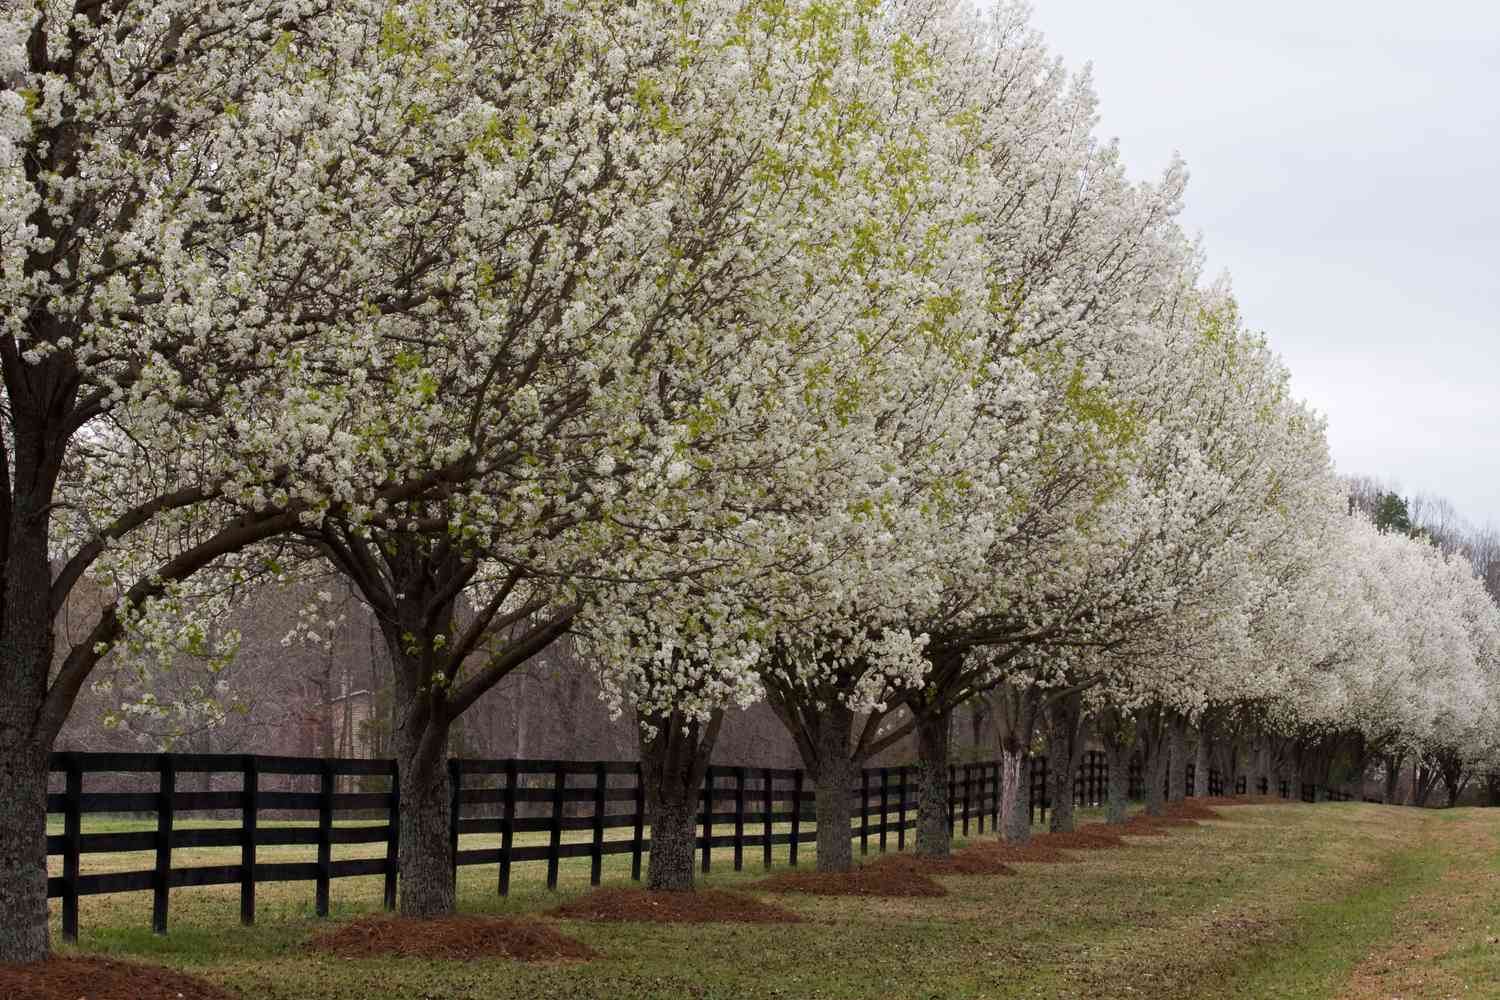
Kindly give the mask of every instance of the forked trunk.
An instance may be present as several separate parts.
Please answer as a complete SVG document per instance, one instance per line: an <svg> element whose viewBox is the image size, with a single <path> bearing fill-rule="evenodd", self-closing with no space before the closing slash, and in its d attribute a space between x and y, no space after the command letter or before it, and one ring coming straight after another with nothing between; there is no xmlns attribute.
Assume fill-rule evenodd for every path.
<svg viewBox="0 0 1500 1000"><path fill-rule="evenodd" d="M924 857L948 857L951 852L950 818L948 812L949 725L951 712L923 714L917 722L918 760L915 770L918 806L916 853Z"/></svg>
<svg viewBox="0 0 1500 1000"><path fill-rule="evenodd" d="M698 803L702 793L702 784L722 720L722 713L716 713L705 728L675 712L670 715L644 717L640 723L640 747L651 838L646 887L654 891L689 891L693 889Z"/></svg>

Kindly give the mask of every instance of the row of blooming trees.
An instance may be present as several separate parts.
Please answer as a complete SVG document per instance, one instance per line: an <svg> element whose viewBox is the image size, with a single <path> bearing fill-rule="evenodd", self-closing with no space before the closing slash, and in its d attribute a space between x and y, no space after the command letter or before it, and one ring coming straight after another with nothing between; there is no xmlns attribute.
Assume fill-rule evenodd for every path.
<svg viewBox="0 0 1500 1000"><path fill-rule="evenodd" d="M1186 175L1177 164L1151 184L1129 180L1113 145L1098 140L1089 77L1065 72L1013 3L981 15L942 0L637 0L226 2L32 0L0 10L0 346L5 382L0 534L0 962L46 956L45 813L47 754L79 691L106 656L149 670L185 650L213 664L234 652L210 620L237 587L297 572L339 574L374 612L396 668L403 913L437 915L455 907L443 758L452 721L527 659L571 632L597 664L610 705L638 716L653 823L650 886L690 889L694 799L725 709L765 698L788 728L818 786L819 867L849 867L850 778L868 757L914 732L919 750L919 851L946 854L945 787L952 712L979 700L999 719L1009 804L1017 801L1016 762L1043 729L1061 776L1092 730L1121 761L1140 752L1155 776L1182 764L1190 725L1200 748L1268 770L1277 754L1310 775L1346 751L1460 771L1489 754L1500 616L1462 562L1346 515L1317 418L1289 396L1286 371L1241 321L1227 288L1201 280L1199 248L1175 224ZM58 622L82 584L107 596L76 643L61 640Z"/></svg>

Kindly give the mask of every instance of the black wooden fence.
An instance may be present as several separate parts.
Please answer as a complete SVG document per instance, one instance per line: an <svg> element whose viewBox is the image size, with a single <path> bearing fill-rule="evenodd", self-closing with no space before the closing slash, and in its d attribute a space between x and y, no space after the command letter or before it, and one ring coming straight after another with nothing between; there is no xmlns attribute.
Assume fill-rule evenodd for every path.
<svg viewBox="0 0 1500 1000"><path fill-rule="evenodd" d="M389 760L296 758L247 755L59 753L50 761L62 790L48 795L48 812L63 818L63 833L47 836L48 855L63 857L63 873L48 879L48 897L62 899L63 937L76 940L80 896L135 891L153 892L153 930L166 933L171 888L238 884L242 922L254 923L256 885L269 882L312 881L317 914L328 914L330 882L337 878L378 875L384 878L384 905L394 908L398 873L400 792L396 763ZM604 856L629 853L633 879L641 876L642 856L651 849L639 763L451 759L451 809L455 866L498 864L498 892L508 893L513 864L545 861L547 887L556 888L561 859L588 857L592 884L599 884ZM747 850L759 849L767 866L775 845L787 845L790 864L798 864L798 845L814 840L815 789L802 770L712 766L705 777L698 820L702 869L709 872L715 850L731 850L735 870L741 869ZM916 822L915 768L886 766L860 772L851 835L859 840L860 851L903 849ZM998 826L1001 778L998 762L980 762L949 767L949 829L964 836ZM154 851L154 866L133 871L81 874L82 855ZM84 815L155 815L155 830L83 833ZM174 849L239 847L238 864L174 867ZM257 859L257 847L289 845L315 846L316 861L268 863ZM238 814L236 825L183 828L176 820L186 813ZM333 860L334 845L384 844L380 857ZM1045 761L1031 782L1033 816L1045 810ZM316 816L316 825L260 825L265 815ZM493 835L493 846L458 849L459 835ZM209 790L179 789L178 775L197 774ZM86 776L111 776L109 790L85 790ZM546 833L546 844L516 844L516 834ZM342 791L339 782L365 784L364 790ZM239 788L214 790L237 775ZM606 830L628 829L627 837L606 837ZM270 786L315 785L311 790Z"/></svg>
<svg viewBox="0 0 1500 1000"><path fill-rule="evenodd" d="M63 833L47 836L48 855L63 857L62 875L48 878L48 897L61 898L64 938L76 940L80 896L133 891L153 892L152 929L165 934L171 888L238 884L242 922L253 923L258 883L311 880L317 914L327 915L333 878L382 875L385 907L395 906L398 870L400 793L395 761L234 755L61 753L52 756L51 769L58 777L46 808L63 818ZM450 804L455 866L497 864L499 894L508 893L514 864L545 862L547 888L556 888L562 858L589 858L591 884L599 884L604 856L629 853L632 878L638 879L650 842L640 766L637 762L451 759ZM702 786L696 848L708 873L715 850L730 851L735 871L756 848L768 867L776 845L787 845L789 863L797 865L799 844L814 841L815 790L801 769L710 767ZM915 767L864 768L852 792L856 804L850 833L862 852L903 850L916 820ZM992 761L952 765L948 771L949 830L965 836L998 828L1001 803L1001 765ZM1075 805L1098 806L1108 799L1108 762L1103 752L1090 751L1080 764L1073 787ZM1029 820L1045 822L1051 806L1046 757L1032 754L1024 762ZM154 866L135 871L81 874L83 854L154 852ZM83 815L154 815L155 830L83 833ZM238 864L174 867L174 849L239 848ZM316 861L268 862L257 860L260 846L315 846ZM183 828L176 819L183 813L238 815L236 825ZM334 845L383 844L379 857L333 860ZM260 825L261 818L316 815L316 825ZM458 848L460 835L493 836L490 846ZM110 775L111 789L84 789L87 776ZM178 775L197 775L203 790L178 788ZM546 834L546 844L516 844L516 834ZM1137 799L1143 788L1138 767L1132 769L1130 794ZM1223 790L1215 772L1209 773L1209 791ZM1304 799L1316 798L1314 786L1302 786ZM238 788L215 790L238 777ZM1288 782L1282 781L1281 798L1289 798Z"/></svg>

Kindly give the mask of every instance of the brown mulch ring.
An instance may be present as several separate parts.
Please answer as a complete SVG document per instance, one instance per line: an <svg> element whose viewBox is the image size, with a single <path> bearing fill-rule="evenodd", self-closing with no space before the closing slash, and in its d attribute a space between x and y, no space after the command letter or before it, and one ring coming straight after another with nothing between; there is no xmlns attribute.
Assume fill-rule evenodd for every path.
<svg viewBox="0 0 1500 1000"><path fill-rule="evenodd" d="M1211 807L1280 804L1284 801L1273 796L1249 795L1242 796L1233 796L1205 797L1193 800L1198 804Z"/></svg>
<svg viewBox="0 0 1500 1000"><path fill-rule="evenodd" d="M1035 839L1043 846L1076 850L1089 850L1127 847L1128 843L1116 835L1098 832L1093 828L1076 830L1071 832L1057 832L1040 835Z"/></svg>
<svg viewBox="0 0 1500 1000"><path fill-rule="evenodd" d="M1063 863L1081 861L1079 857L1065 853L1060 847L1046 843L1044 837L1038 836L1032 838L1023 844L1017 844L995 841L969 848L966 852L983 850L987 856L1000 862L1009 863L1025 862L1032 863Z"/></svg>
<svg viewBox="0 0 1500 1000"><path fill-rule="evenodd" d="M945 889L926 875L912 868L898 865L869 864L857 866L848 873L821 873L814 871L788 871L754 883L754 888L759 891L804 893L813 895L879 897L939 897L948 894Z"/></svg>
<svg viewBox="0 0 1500 1000"><path fill-rule="evenodd" d="M54 958L41 963L18 965L0 963L0 996L10 1000L234 1000L232 994L186 974L160 967L98 958Z"/></svg>
<svg viewBox="0 0 1500 1000"><path fill-rule="evenodd" d="M585 961L601 957L592 949L538 922L476 915L459 915L425 919L372 917L354 921L314 938L310 947L346 958L391 957L461 960L501 957L522 961Z"/></svg>
<svg viewBox="0 0 1500 1000"><path fill-rule="evenodd" d="M1215 820L1225 818L1201 800L1188 799L1180 803L1168 807L1167 811L1170 816L1200 820Z"/></svg>
<svg viewBox="0 0 1500 1000"><path fill-rule="evenodd" d="M1124 824L1113 825L1112 830L1119 836L1137 837L1152 836L1168 836L1170 827L1199 825L1195 820L1178 820L1167 818L1167 822L1154 822L1151 817L1142 815L1129 819Z"/></svg>
<svg viewBox="0 0 1500 1000"><path fill-rule="evenodd" d="M610 888L597 890L566 903L548 912L549 916L567 919L608 922L694 923L719 922L768 923L794 923L802 921L798 914L760 901L746 894L721 890L703 889L687 892L650 892L638 889Z"/></svg>
<svg viewBox="0 0 1500 1000"><path fill-rule="evenodd" d="M1006 859L988 843L969 847L944 858L926 858L911 854L890 854L874 862L874 866L898 868L922 875L968 875L972 876L1015 875L1016 871L1005 863Z"/></svg>

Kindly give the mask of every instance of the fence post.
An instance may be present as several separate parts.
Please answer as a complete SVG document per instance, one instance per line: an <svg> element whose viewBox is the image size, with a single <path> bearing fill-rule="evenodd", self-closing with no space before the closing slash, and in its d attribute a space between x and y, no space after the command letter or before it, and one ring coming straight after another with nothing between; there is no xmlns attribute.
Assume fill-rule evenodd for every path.
<svg viewBox="0 0 1500 1000"><path fill-rule="evenodd" d="M632 855L632 879L640 882L644 847L645 797L643 770L641 764L637 762L635 768L635 801Z"/></svg>
<svg viewBox="0 0 1500 1000"><path fill-rule="evenodd" d="M869 814L869 770L861 767L860 846L861 855L868 855L869 826L868 822Z"/></svg>
<svg viewBox="0 0 1500 1000"><path fill-rule="evenodd" d="M170 884L175 788L175 764L171 754L162 754L160 760L155 868L153 879L152 927L154 933L163 935L167 933L169 892Z"/></svg>
<svg viewBox="0 0 1500 1000"><path fill-rule="evenodd" d="M513 847L516 806L516 797L519 774L516 759L506 759L504 771L506 786L503 796L503 810L501 828L500 867L499 871L498 894L502 896L508 895Z"/></svg>
<svg viewBox="0 0 1500 1000"><path fill-rule="evenodd" d="M769 768L763 768L762 779L763 810L762 814L763 826L763 866L768 869L772 866L773 854L773 814L774 808L773 779L773 771Z"/></svg>
<svg viewBox="0 0 1500 1000"><path fill-rule="evenodd" d="M735 871L742 871L743 864L746 769L741 766L734 768L734 776L736 785L735 816L735 831L733 865Z"/></svg>
<svg viewBox="0 0 1500 1000"><path fill-rule="evenodd" d="M900 782L898 789L898 824L897 835L898 843L897 848L898 852L904 851L906 835L906 805L907 767L904 765L898 768L898 774Z"/></svg>
<svg viewBox="0 0 1500 1000"><path fill-rule="evenodd" d="M978 832L982 835L985 830L985 826L988 813L987 802L988 787L987 776L989 765L982 762L978 765L979 771L976 793L977 803L977 814Z"/></svg>
<svg viewBox="0 0 1500 1000"><path fill-rule="evenodd" d="M789 847L789 861L792 866L796 866L798 862L799 841L804 771L799 767L794 773L793 808L791 823L791 837Z"/></svg>
<svg viewBox="0 0 1500 1000"><path fill-rule="evenodd" d="M590 880L592 886L597 886L601 883L604 834L605 799L607 779L606 764L602 761L595 763L595 782L593 840L591 854L591 871Z"/></svg>
<svg viewBox="0 0 1500 1000"><path fill-rule="evenodd" d="M993 773L991 789L991 830L995 833L1000 833L999 824L1001 801L1002 781L1001 766L998 762L993 765Z"/></svg>
<svg viewBox="0 0 1500 1000"><path fill-rule="evenodd" d="M401 800L399 762L393 760L391 764L391 784L388 808L388 820L384 885L384 908L389 911L394 910L397 904L397 888L399 872L399 859Z"/></svg>
<svg viewBox="0 0 1500 1000"><path fill-rule="evenodd" d="M245 755L242 762L242 795L240 907L240 917L243 925L249 926L254 924L256 906L254 869L256 864L258 823L258 788L259 782L258 759L253 755Z"/></svg>
<svg viewBox="0 0 1500 1000"><path fill-rule="evenodd" d="M883 855L887 849L888 798L889 769L885 767L880 767L880 817L879 840L879 850Z"/></svg>
<svg viewBox="0 0 1500 1000"><path fill-rule="evenodd" d="M64 822L65 851L64 856L64 893L62 903L62 931L64 940L76 943L78 936L78 884L81 849L81 797L82 775L81 762L76 753L67 753L66 759L65 815Z"/></svg>
<svg viewBox="0 0 1500 1000"><path fill-rule="evenodd" d="M968 837L969 829L971 802L970 796L971 788L971 771L972 765L965 763L963 768L962 807L963 811L962 824L963 836Z"/></svg>
<svg viewBox="0 0 1500 1000"><path fill-rule="evenodd" d="M329 912L332 812L334 778L331 760L325 759L320 762L320 776L317 855L317 875L315 891L315 910L318 917L327 917Z"/></svg>
<svg viewBox="0 0 1500 1000"><path fill-rule="evenodd" d="M557 885L560 857L560 847L563 805L563 796L566 779L566 774L563 762L557 762L554 768L554 783L553 787L547 874L547 888L554 891Z"/></svg>
<svg viewBox="0 0 1500 1000"><path fill-rule="evenodd" d="M710 872L713 802L712 794L715 778L715 770L713 766L709 766L705 770L701 794L703 811L702 816L703 837L701 867L704 874Z"/></svg>

